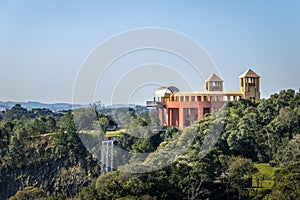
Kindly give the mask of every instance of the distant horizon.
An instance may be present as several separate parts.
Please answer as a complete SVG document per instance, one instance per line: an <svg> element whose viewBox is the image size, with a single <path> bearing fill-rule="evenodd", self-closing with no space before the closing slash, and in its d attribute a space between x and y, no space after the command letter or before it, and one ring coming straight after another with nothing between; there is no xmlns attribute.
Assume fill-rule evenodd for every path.
<svg viewBox="0 0 300 200"><path fill-rule="evenodd" d="M0 103L10 103L8 102L15 103L32 103L49 104L65 104L76 105L80 105L84 106L85 105L89 105L96 102L84 103L86 104L84 104L68 102L59 101L55 102L46 102L35 100L1 100L0 98ZM261 97L261 99L267 99L271 97L271 95L278 94L282 91L285 90L285 91L291 89L295 91L296 92L300 92L300 88L296 89L292 88L284 88L282 89L281 89L276 92L272 93L267 97L266 98L263 94ZM124 103L108 104L103 104L104 106L119 105L139 105L146 106L146 101L152 99L146 99L144 103L143 104L137 103L127 103L129 104Z"/></svg>
<svg viewBox="0 0 300 200"><path fill-rule="evenodd" d="M0 100L0 103L6 103L21 104L22 106L22 102L24 104L31 104L29 103L36 104L34 103L39 104L51 105L60 104L76 105L81 106L89 106L91 104L96 103L94 102L86 104L75 104L67 102L59 102L51 103L47 102L33 101L4 101ZM120 106L124 105L138 106L136 105L144 106L144 105L136 103L122 104L116 103L118 104L102 104L102 105L110 107L108 106L115 106L113 105Z"/></svg>

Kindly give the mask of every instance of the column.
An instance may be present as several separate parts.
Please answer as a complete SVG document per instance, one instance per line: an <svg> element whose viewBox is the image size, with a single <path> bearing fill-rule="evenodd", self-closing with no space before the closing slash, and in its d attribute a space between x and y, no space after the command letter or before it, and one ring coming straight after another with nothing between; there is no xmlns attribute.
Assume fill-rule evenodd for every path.
<svg viewBox="0 0 300 200"><path fill-rule="evenodd" d="M184 111L182 107L180 105L179 110L179 128L182 129L184 128L184 120L185 122L184 115Z"/></svg>
<svg viewBox="0 0 300 200"><path fill-rule="evenodd" d="M203 117L203 105L199 103L198 104L197 108L198 106L197 110L198 108L198 119L202 119Z"/></svg>
<svg viewBox="0 0 300 200"><path fill-rule="evenodd" d="M168 126L173 126L174 125L173 122L173 109L172 108L167 110L169 110L169 122Z"/></svg>
<svg viewBox="0 0 300 200"><path fill-rule="evenodd" d="M160 125L163 126L164 126L164 109L162 106L160 109L159 107L159 111Z"/></svg>

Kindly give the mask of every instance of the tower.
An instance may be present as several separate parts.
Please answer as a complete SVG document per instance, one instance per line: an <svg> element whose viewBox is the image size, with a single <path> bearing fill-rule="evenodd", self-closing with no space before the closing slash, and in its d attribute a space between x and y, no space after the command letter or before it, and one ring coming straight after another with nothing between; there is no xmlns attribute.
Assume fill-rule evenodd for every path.
<svg viewBox="0 0 300 200"><path fill-rule="evenodd" d="M223 80L217 76L217 75L213 73L205 82L205 90L208 91L223 91Z"/></svg>
<svg viewBox="0 0 300 200"><path fill-rule="evenodd" d="M240 81L240 90L243 94L243 98L246 99L248 99L252 101L260 101L260 76L250 69L249 69L239 77Z"/></svg>
<svg viewBox="0 0 300 200"><path fill-rule="evenodd" d="M113 170L113 156L114 139L110 140L102 141L101 154L101 172L105 173Z"/></svg>

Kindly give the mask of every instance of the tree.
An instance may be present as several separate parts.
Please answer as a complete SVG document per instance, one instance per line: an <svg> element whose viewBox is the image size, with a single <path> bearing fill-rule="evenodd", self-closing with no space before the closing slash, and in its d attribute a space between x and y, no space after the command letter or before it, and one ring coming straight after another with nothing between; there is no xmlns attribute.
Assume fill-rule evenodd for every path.
<svg viewBox="0 0 300 200"><path fill-rule="evenodd" d="M96 129L98 125L99 127L101 132L105 133L108 127L109 123L109 119L105 116L101 116L96 123Z"/></svg>
<svg viewBox="0 0 300 200"><path fill-rule="evenodd" d="M168 128L167 129L163 134L162 136L164 140L164 141L168 141L174 139L174 137L179 136L177 135L181 133L180 132L179 129L173 126Z"/></svg>
<svg viewBox="0 0 300 200"><path fill-rule="evenodd" d="M60 122L60 129L55 134L55 138L56 152L61 154L62 153L63 153L69 149L71 149L80 153L86 153L83 145L77 131L73 117L73 115L69 112L63 116Z"/></svg>
<svg viewBox="0 0 300 200"><path fill-rule="evenodd" d="M295 156L294 154L293 160L285 167L275 172L275 182L273 190L271 196L272 199L282 199L289 200L300 199L300 154L296 154Z"/></svg>
<svg viewBox="0 0 300 200"><path fill-rule="evenodd" d="M15 135L14 135L10 137L9 150L9 154L11 159L12 165L16 167L16 168L20 168L24 163L22 163L22 156L21 158L22 152L22 145L20 141L21 138L19 138Z"/></svg>
<svg viewBox="0 0 300 200"><path fill-rule="evenodd" d="M105 134L105 132L106 132L108 128L117 129L118 127L116 121L111 117L113 116L103 114L99 114L99 116L98 120L94 122L94 128L97 130L101 130L99 131L103 134Z"/></svg>
<svg viewBox="0 0 300 200"><path fill-rule="evenodd" d="M96 200L100 199L97 193L97 191L94 187L90 186L89 186L85 188L84 188L79 192L75 198L75 200L92 200L90 199Z"/></svg>
<svg viewBox="0 0 300 200"><path fill-rule="evenodd" d="M151 122L151 124L155 125L159 125L160 121L159 117L159 113L158 113L157 109L150 109L149 111L149 115Z"/></svg>
<svg viewBox="0 0 300 200"><path fill-rule="evenodd" d="M59 129L56 133L55 131L54 139L55 145L55 153L58 154L59 154L59 158L61 158L63 153L65 153L67 150L66 142L67 138L65 132L64 133L63 129Z"/></svg>
<svg viewBox="0 0 300 200"><path fill-rule="evenodd" d="M296 134L293 138L293 139L290 140L285 148L283 148L282 153L282 162L286 165L291 162L292 162L294 155L299 155L300 153L300 134Z"/></svg>
<svg viewBox="0 0 300 200"><path fill-rule="evenodd" d="M79 192L85 182L85 181L84 177L86 176L85 169L84 169L80 166L73 166L75 167L65 168L61 168L57 175L60 179L60 187L61 187L64 194L68 194L68 196L72 198L74 195L75 194Z"/></svg>
<svg viewBox="0 0 300 200"><path fill-rule="evenodd" d="M114 172L109 172L104 174L99 177L98 178L96 182L96 187L98 195L100 199L115 199L119 197L125 196L125 193L123 188L122 187L123 184L127 181L128 177L124 175L122 176L121 177L122 172L116 171L112 171ZM122 182L118 182L120 181L117 179L122 179Z"/></svg>
<svg viewBox="0 0 300 200"><path fill-rule="evenodd" d="M48 133L52 133L56 131L57 130L56 123L55 119L50 115L48 116L40 116L33 119L27 124L27 128L26 128L29 135L35 135Z"/></svg>
<svg viewBox="0 0 300 200"><path fill-rule="evenodd" d="M238 192L238 199L240 199L244 196L247 196L248 194L247 188L252 187L252 179L251 175L255 172L257 171L251 159L247 159L239 156L237 157L231 157L228 162L227 176L229 187L231 187L237 190Z"/></svg>
<svg viewBox="0 0 300 200"><path fill-rule="evenodd" d="M19 104L15 104L12 108L7 110L7 112L4 116L4 118L10 121L17 120L24 120L28 118L28 113L26 109L24 108Z"/></svg>
<svg viewBox="0 0 300 200"><path fill-rule="evenodd" d="M32 109L28 111L29 116L32 118L34 118L44 116L44 117L47 116L53 116L56 114L54 113L49 109L47 108L32 108Z"/></svg>
<svg viewBox="0 0 300 200"><path fill-rule="evenodd" d="M132 152L137 153L148 153L153 151L154 149L152 147L151 142L149 138L140 138L139 140L138 138L132 146Z"/></svg>
<svg viewBox="0 0 300 200"><path fill-rule="evenodd" d="M256 159L255 148L256 143L255 138L255 133L259 130L258 127L257 122L258 124L257 115L254 109L255 108L247 108L245 111L245 115L241 118L240 119L236 125L236 127L231 130L230 131L227 140L228 145L231 151L232 151L234 155L241 155L248 158ZM248 148L243 148L246 146Z"/></svg>
<svg viewBox="0 0 300 200"><path fill-rule="evenodd" d="M274 106L269 98L268 100L262 99L257 108L259 115L260 119L260 123L263 125L267 125L268 124L273 120L276 115L276 109L275 111Z"/></svg>
<svg viewBox="0 0 300 200"><path fill-rule="evenodd" d="M73 111L74 120L76 125L76 128L79 130L91 130L94 128L93 125L97 120L98 112L98 111L93 108L80 108L82 109L77 109Z"/></svg>
<svg viewBox="0 0 300 200"><path fill-rule="evenodd" d="M17 200L34 199L41 199L47 197L46 193L45 191L38 188L33 187L29 186L30 187L27 187L22 190L17 192L14 196L10 197L10 199L8 200Z"/></svg>

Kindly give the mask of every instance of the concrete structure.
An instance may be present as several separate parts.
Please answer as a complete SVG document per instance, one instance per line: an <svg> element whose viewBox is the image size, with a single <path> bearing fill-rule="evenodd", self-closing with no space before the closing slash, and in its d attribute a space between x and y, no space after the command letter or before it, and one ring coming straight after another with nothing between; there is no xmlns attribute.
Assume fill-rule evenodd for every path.
<svg viewBox="0 0 300 200"><path fill-rule="evenodd" d="M260 76L258 75L250 69L239 77L240 81L240 91L223 91L223 80L215 74L212 74L205 82L205 91L182 92L174 86L166 87L162 87L155 91L154 97L153 101L147 101L147 107L156 107L159 113L160 123L161 126L176 126L182 129L187 126L191 125L194 121L203 118L204 114L210 113L221 108L225 103L225 102L238 100L241 98L248 99L252 101L260 101Z"/></svg>
<svg viewBox="0 0 300 200"><path fill-rule="evenodd" d="M101 164L101 173L105 173L111 171L113 171L113 165L114 161L113 160L114 156L113 155L114 140L115 139L111 140L102 141L101 152L101 156L100 160Z"/></svg>

